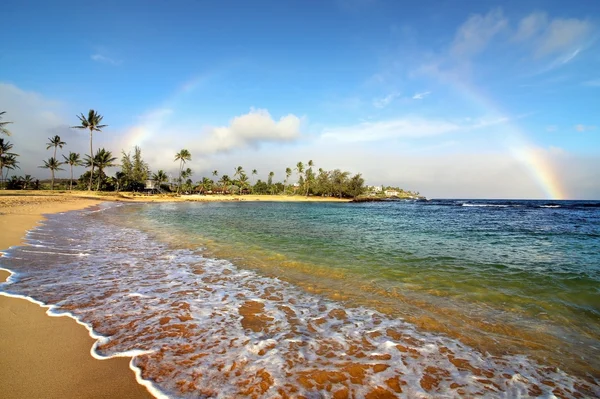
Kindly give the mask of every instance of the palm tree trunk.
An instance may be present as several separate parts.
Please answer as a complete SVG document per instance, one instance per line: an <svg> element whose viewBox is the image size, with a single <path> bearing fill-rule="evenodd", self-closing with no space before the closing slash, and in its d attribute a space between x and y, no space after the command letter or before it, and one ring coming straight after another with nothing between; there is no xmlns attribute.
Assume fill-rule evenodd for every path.
<svg viewBox="0 0 600 399"><path fill-rule="evenodd" d="M70 191L72 191L73 175L73 165L71 164L70 170L71 174L70 185Z"/></svg>
<svg viewBox="0 0 600 399"><path fill-rule="evenodd" d="M101 178L102 174L102 169L98 168L99 172L98 182L97 183L97 187L96 191L99 191L100 187Z"/></svg>
<svg viewBox="0 0 600 399"><path fill-rule="evenodd" d="M88 191L91 191L92 184L93 178L94 163L93 156L93 148L92 144L93 138L93 133L91 128L90 130L90 160L91 164L90 169L91 171L89 183L88 187Z"/></svg>
<svg viewBox="0 0 600 399"><path fill-rule="evenodd" d="M55 189L54 188L54 169L51 169L52 180L51 181L51 190Z"/></svg>
<svg viewBox="0 0 600 399"><path fill-rule="evenodd" d="M182 180L182 175L183 163L183 159L181 159L180 162L180 170L178 182L178 188L177 193L179 194L181 190Z"/></svg>

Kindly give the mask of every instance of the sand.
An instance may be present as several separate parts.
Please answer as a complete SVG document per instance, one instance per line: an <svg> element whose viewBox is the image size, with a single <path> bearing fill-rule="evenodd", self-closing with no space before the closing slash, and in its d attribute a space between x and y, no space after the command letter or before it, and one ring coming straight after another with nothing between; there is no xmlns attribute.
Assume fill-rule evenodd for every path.
<svg viewBox="0 0 600 399"><path fill-rule="evenodd" d="M47 309L29 301L0 295L0 395L3 399L22 398L153 398L145 388L137 383L133 372L128 366L130 358L120 358L105 360L94 359L89 352L94 342L84 327L67 317L51 317L46 314ZM334 198L274 195L263 196L259 195L187 195L181 196L102 193L85 192L13 191L0 191L0 249L21 244L25 233L43 219L43 214L63 212L83 208L104 201L145 202L189 202L229 201L348 202ZM9 273L0 270L0 283L8 279Z"/></svg>
<svg viewBox="0 0 600 399"><path fill-rule="evenodd" d="M128 366L130 358L119 358L104 360L94 359L90 353L94 340L88 335L88 331L69 317L49 317L44 308L25 300L0 296L0 395L3 399L22 398L152 398L145 388L137 383L133 372ZM42 218L42 213L53 213L82 208L98 203L98 200L84 199L71 196L6 196L4 191L0 197L0 249L21 244L25 232L35 226ZM5 281L10 273L0 270L0 281Z"/></svg>

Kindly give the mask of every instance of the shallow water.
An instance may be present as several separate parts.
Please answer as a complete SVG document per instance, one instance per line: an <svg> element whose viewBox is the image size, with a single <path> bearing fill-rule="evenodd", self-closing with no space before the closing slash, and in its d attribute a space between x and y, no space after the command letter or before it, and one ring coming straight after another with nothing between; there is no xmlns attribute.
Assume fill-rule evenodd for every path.
<svg viewBox="0 0 600 399"><path fill-rule="evenodd" d="M152 352L134 359L144 378L153 381L158 389L173 397L297 396L314 397L374 397L505 396L598 397L600 225L599 208L540 203L454 202L433 203L331 204L258 203L107 205L91 210L53 216L27 237L31 246L11 249L0 265L19 273L0 289L58 305L57 312L69 312L108 338L96 348L104 356L138 349Z"/></svg>

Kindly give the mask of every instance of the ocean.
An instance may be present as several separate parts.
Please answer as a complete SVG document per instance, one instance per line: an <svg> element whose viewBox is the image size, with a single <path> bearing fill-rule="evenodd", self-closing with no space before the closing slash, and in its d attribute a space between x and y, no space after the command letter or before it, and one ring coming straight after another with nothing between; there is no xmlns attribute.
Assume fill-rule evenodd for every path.
<svg viewBox="0 0 600 399"><path fill-rule="evenodd" d="M247 202L134 204L106 203L81 211L53 215L27 235L28 246L10 248L0 260L0 266L15 273L0 290L53 305L52 313L67 313L88 326L99 339L94 349L96 357L110 357L125 353L134 355L132 366L158 397L207 398L258 397L355 398L522 397L600 397L600 201L433 200L362 203L309 203Z"/></svg>

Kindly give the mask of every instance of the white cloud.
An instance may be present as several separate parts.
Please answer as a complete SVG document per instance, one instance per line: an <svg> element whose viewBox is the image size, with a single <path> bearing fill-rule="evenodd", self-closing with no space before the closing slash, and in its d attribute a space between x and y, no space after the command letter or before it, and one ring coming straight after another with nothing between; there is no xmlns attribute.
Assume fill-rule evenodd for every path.
<svg viewBox="0 0 600 399"><path fill-rule="evenodd" d="M419 118L405 118L392 120L375 122L363 122L357 125L342 127L327 128L323 130L321 138L326 139L331 139L346 142L360 142L373 141L398 138L419 138L439 135L458 130L461 126L452 122L444 121L427 120Z"/></svg>
<svg viewBox="0 0 600 399"><path fill-rule="evenodd" d="M512 39L516 41L529 42L534 46L534 55L538 58L553 54L561 54L555 62L564 64L570 61L581 51L593 30L591 21L573 18L567 19L559 18L549 19L546 13L539 12L535 12L521 19L518 28Z"/></svg>
<svg viewBox="0 0 600 399"><path fill-rule="evenodd" d="M205 133L207 137L203 138L202 149L205 152L212 153L233 150L231 149L258 145L264 142L289 142L298 138L301 133L300 131L301 119L292 114L282 117L277 122L273 119L267 110L259 109L252 109L249 113L233 118L228 126L214 127L208 129Z"/></svg>
<svg viewBox="0 0 600 399"><path fill-rule="evenodd" d="M377 108L384 108L387 106L397 98L401 95L397 92L394 92L382 98L376 99L373 102L373 106Z"/></svg>
<svg viewBox="0 0 600 399"><path fill-rule="evenodd" d="M333 127L324 128L321 133L321 138L325 140L332 140L342 142L368 142L403 138L404 139L416 139L436 136L461 131L465 131L479 129L507 123L513 119L523 118L528 115L521 115L514 118L504 117L495 117L467 118L460 120L426 119L419 117L407 117L373 122L369 121L364 121L354 125Z"/></svg>
<svg viewBox="0 0 600 399"><path fill-rule="evenodd" d="M562 19L558 18L551 21L540 38L536 48L535 55L539 57L559 52L573 52L575 48L580 47L584 41L592 31L592 25L589 21L576 19Z"/></svg>
<svg viewBox="0 0 600 399"><path fill-rule="evenodd" d="M467 57L478 53L484 50L493 37L506 28L508 23L506 18L504 17L501 9L497 8L492 10L485 15L477 14L471 15L467 21L462 25L458 29L451 47L451 53L457 57Z"/></svg>
<svg viewBox="0 0 600 399"><path fill-rule="evenodd" d="M412 98L416 100L421 100L425 98L426 97L432 93L430 91L426 91L426 92L415 93L415 94Z"/></svg>
<svg viewBox="0 0 600 399"><path fill-rule="evenodd" d="M108 64L116 66L121 64L121 61L106 56L99 53L94 54L89 57L94 61Z"/></svg>
<svg viewBox="0 0 600 399"><path fill-rule="evenodd" d="M66 112L63 104L34 92L23 90L11 84L0 83L0 103L3 111L6 111L5 120L12 121L10 128L12 135L7 138L14 146L13 151L19 154L20 169L14 172L19 175L30 174L41 179L49 176L46 170L39 169L38 166L42 164L42 160L49 158L52 154L51 150L46 150L46 144L51 136L58 135L67 143L62 150L58 148L57 159L62 160L61 154L67 154L71 151L83 154L89 153L89 133L71 128L69 127L78 123L74 112L71 116ZM95 149L105 144L101 134L94 136ZM58 177L67 177L68 171L58 173Z"/></svg>
<svg viewBox="0 0 600 399"><path fill-rule="evenodd" d="M542 12L533 12L533 13L523 18L519 23L518 29L513 38L513 40L518 41L525 41L537 36L541 32L546 28L548 23L547 14Z"/></svg>
<svg viewBox="0 0 600 399"><path fill-rule="evenodd" d="M591 131L596 129L596 126L592 125L587 125L587 126L582 124L578 124L573 127L579 132Z"/></svg>

